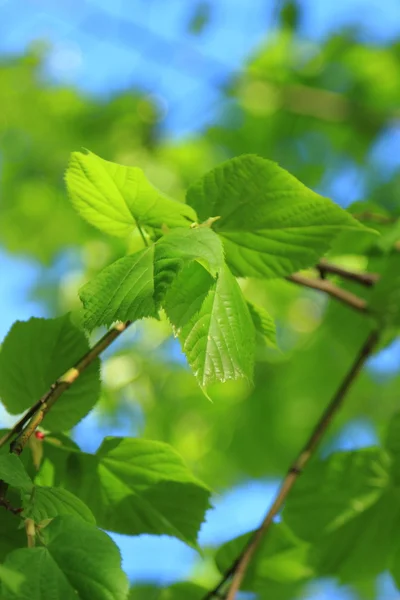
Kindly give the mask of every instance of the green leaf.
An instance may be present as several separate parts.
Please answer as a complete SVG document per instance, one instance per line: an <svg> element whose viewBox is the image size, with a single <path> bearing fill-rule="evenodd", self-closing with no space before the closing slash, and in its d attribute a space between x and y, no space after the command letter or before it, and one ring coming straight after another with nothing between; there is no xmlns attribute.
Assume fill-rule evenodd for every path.
<svg viewBox="0 0 400 600"><path fill-rule="evenodd" d="M243 583L243 589L261 592L271 591L271 597L276 597L275 593L281 594L287 585L296 584L313 576L313 571L308 562L309 545L299 540L284 523L274 524L259 546L247 570ZM226 572L240 554L248 542L253 532L240 536L224 544L218 551L215 558L218 569L222 573Z"/></svg>
<svg viewBox="0 0 400 600"><path fill-rule="evenodd" d="M6 336L0 352L0 395L5 406L11 414L19 414L38 401L56 379L61 376L90 349L85 334L71 323L69 315L54 319L32 318L26 322L17 321ZM87 414L97 401L100 389L99 368L99 360L95 359L89 367L78 377L76 381L61 397L45 417L45 426L56 431L67 430L72 427Z"/></svg>
<svg viewBox="0 0 400 600"><path fill-rule="evenodd" d="M128 592L128 581L121 568L121 558L117 547L107 534L82 520L72 516L57 517L41 531L45 547L17 550L9 554L5 562L6 567L17 571L26 577L17 596L3 581L2 592L6 599L30 600L37 598L43 600L65 599L100 600L125 600Z"/></svg>
<svg viewBox="0 0 400 600"><path fill-rule="evenodd" d="M4 481L12 487L29 492L32 490L33 484L20 459L14 454L0 454L0 479Z"/></svg>
<svg viewBox="0 0 400 600"><path fill-rule="evenodd" d="M58 516L71 515L78 517L90 523L95 524L95 518L87 506L82 501L69 491L65 489L54 487L35 486L30 494L25 494L23 501L24 503L24 517L33 519L35 523L39 523L44 520Z"/></svg>
<svg viewBox="0 0 400 600"><path fill-rule="evenodd" d="M79 295L84 307L84 327L90 331L100 325L110 326L116 320L124 321L129 320L133 321L146 317L156 317L157 313L154 298L154 273L153 269L154 251L154 245L137 253L121 258L103 270L93 279L81 288Z"/></svg>
<svg viewBox="0 0 400 600"><path fill-rule="evenodd" d="M220 216L212 227L223 239L227 261L236 275L271 278L285 276L297 270L311 266L327 251L337 234L344 229L366 229L352 216L328 199L317 194L303 185L294 177L274 163L254 155L243 155L221 164L189 188L187 194L187 201L197 212L200 220Z"/></svg>
<svg viewBox="0 0 400 600"><path fill-rule="evenodd" d="M276 332L275 323L273 319L266 310L261 307L255 305L248 301L247 304L253 323L256 332L260 334L269 346L276 348L277 347L276 336Z"/></svg>
<svg viewBox="0 0 400 600"><path fill-rule="evenodd" d="M170 286L163 303L167 315L177 335L179 334L183 326L190 322L195 315L200 312L202 306L214 282L214 280L208 271L199 263L193 262L184 268L177 276Z"/></svg>
<svg viewBox="0 0 400 600"><path fill-rule="evenodd" d="M209 227L200 226L187 229L179 228L172 231L167 235L163 236L156 244L156 257L158 262L163 259L180 258L187 263L194 260L198 261L215 277L218 271L224 265L224 256L223 249L220 237Z"/></svg>
<svg viewBox="0 0 400 600"><path fill-rule="evenodd" d="M90 152L86 154L74 152L71 157L66 176L67 187L72 203L79 213L90 223L106 233L118 236L127 236L137 225L141 225L159 229L164 225L170 228L187 226L197 220L195 212L185 204L172 200L160 192L148 182L142 170L136 167L128 167L109 162Z"/></svg>
<svg viewBox="0 0 400 600"><path fill-rule="evenodd" d="M385 263L385 268L378 283L374 287L370 301L370 309L376 318L381 327L386 328L394 327L396 329L400 327L400 252L393 252L387 259Z"/></svg>
<svg viewBox="0 0 400 600"><path fill-rule="evenodd" d="M317 462L309 466L297 483L295 488L288 498L283 515L285 520L297 536L308 541L314 541L326 534L337 529L375 503L388 487L390 479L389 468L390 462L385 452L375 448L347 452L337 452L326 460Z"/></svg>
<svg viewBox="0 0 400 600"><path fill-rule="evenodd" d="M11 569L3 565L0 565L0 580L7 589L17 598L21 598L21 592L22 586L25 580L25 577L15 569ZM2 600L4 600L5 596L2 596Z"/></svg>
<svg viewBox="0 0 400 600"><path fill-rule="evenodd" d="M376 577L389 568L393 551L398 544L400 514L398 490L391 489L379 498L376 503L346 523L341 527L331 532L314 543L310 557L310 561L320 576L335 576L345 583L366 580Z"/></svg>
<svg viewBox="0 0 400 600"><path fill-rule="evenodd" d="M399 493L393 486L390 477L390 461L387 455L378 449L370 449L335 454L327 460L308 468L289 497L283 515L284 519L298 536L314 544L310 553L310 561L321 576L334 575L345 581L354 581L371 578L387 568L399 526L400 516Z"/></svg>
<svg viewBox="0 0 400 600"><path fill-rule="evenodd" d="M183 350L194 373L200 385L204 387L216 382L241 378L252 379L254 362L255 332L252 320L245 300L237 281L226 266L220 270L216 283L212 285L199 310L194 316L179 329L179 337ZM178 315L178 319L169 308L171 301L170 299L165 311L177 329L182 321L182 310ZM198 302L195 297L189 305L189 314L193 301ZM183 318L187 319L187 312Z"/></svg>
<svg viewBox="0 0 400 600"><path fill-rule="evenodd" d="M104 270L80 290L80 295L84 308L84 325L89 331L102 324L108 326L116 320L124 321L129 320L133 321L146 317L156 317L160 304L171 284L184 265L194 260L198 260L214 274L224 261L221 242L216 234L208 228L185 229L179 228L162 237L157 243L141 251L118 260Z"/></svg>
<svg viewBox="0 0 400 600"><path fill-rule="evenodd" d="M95 455L72 451L68 457L63 478L63 485L81 499L91 510L99 526L110 531L131 535L146 533L158 535L166 534L176 537L194 546L197 534L209 504L209 489L192 475L178 454L169 446L163 443L131 438L106 438Z"/></svg>
<svg viewBox="0 0 400 600"><path fill-rule="evenodd" d="M5 567L6 569L17 571L22 577L17 588L6 579L2 583L2 596L6 600L55 600L55 598L62 598L66 600L75 600L79 597L49 553L45 548L37 548L27 549L25 548L14 551L6 558Z"/></svg>
<svg viewBox="0 0 400 600"><path fill-rule="evenodd" d="M23 525L22 519L8 511L5 511L4 508L0 508L1 512L0 525L0 561L3 561L9 553L18 548L26 546L26 534ZM7 498L13 506L18 507L21 505L13 502L19 502L20 500L16 493L12 495L8 489Z"/></svg>

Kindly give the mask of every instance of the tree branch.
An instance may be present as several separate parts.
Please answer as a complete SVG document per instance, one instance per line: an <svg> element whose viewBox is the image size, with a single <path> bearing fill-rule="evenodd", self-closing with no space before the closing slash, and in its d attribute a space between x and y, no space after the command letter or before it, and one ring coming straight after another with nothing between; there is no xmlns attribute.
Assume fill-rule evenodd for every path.
<svg viewBox="0 0 400 600"><path fill-rule="evenodd" d="M62 394L70 387L83 371L120 335L129 327L132 321L127 321L116 325L112 328L70 369L53 383L48 390L27 412L16 424L12 429L0 439L0 448L17 434L17 436L10 446L10 451L18 455L20 454L31 436L46 414L51 408Z"/></svg>
<svg viewBox="0 0 400 600"><path fill-rule="evenodd" d="M268 531L275 517L282 507L289 493L300 474L313 455L333 418L341 406L349 389L378 342L378 333L374 330L368 337L338 389L310 436L303 449L290 467L273 503L260 526L255 532L239 556L226 572L218 585L205 596L203 600L210 600L218 595L222 587L231 579L231 584L225 600L234 600L243 580L250 562L260 543Z"/></svg>
<svg viewBox="0 0 400 600"><path fill-rule="evenodd" d="M299 274L294 274L287 277L287 280L302 286L322 291L335 298L350 307L360 312L368 312L367 304L365 300L346 290L338 287L328 280L313 278L309 278Z"/></svg>
<svg viewBox="0 0 400 600"><path fill-rule="evenodd" d="M379 275L374 273L361 273L353 271L350 271L339 266L330 263L322 259L317 265L318 271L323 274L335 274L345 279L353 281L367 287L371 287L375 285L379 279Z"/></svg>

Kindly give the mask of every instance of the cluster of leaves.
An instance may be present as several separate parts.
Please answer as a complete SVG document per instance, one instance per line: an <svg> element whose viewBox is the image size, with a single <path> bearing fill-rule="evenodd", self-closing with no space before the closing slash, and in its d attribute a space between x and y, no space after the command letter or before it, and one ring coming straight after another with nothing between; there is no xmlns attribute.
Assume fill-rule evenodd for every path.
<svg viewBox="0 0 400 600"><path fill-rule="evenodd" d="M0 396L11 415L27 409L90 350L84 331L119 321L130 322L147 317L168 318L202 390L219 381L253 378L257 333L275 346L275 329L272 317L264 309L247 302L237 278L278 279L311 266L347 231L374 238L376 233L366 228L348 212L309 189L273 162L248 154L223 163L189 187L185 203L171 199L152 186L139 168L110 163L89 152L72 154L66 177L70 199L81 216L104 233L124 237L139 229L144 248L117 260L84 285L79 294L84 308L76 325L69 315L54 319L36 319L15 323L3 343L0 358ZM131 438L106 438L95 455L84 453L64 434L91 410L99 398L99 363L95 358L46 415L44 425L50 433L44 438L31 438L31 453L23 453L23 461L5 451L0 456L0 477L10 489L2 505L13 508L2 522L2 594L4 598L80 597L98 599L124 599L129 591L116 546L101 529L132 535L144 533L172 535L195 547L197 534L209 505L210 489L193 475L176 452L165 443ZM385 506L385 533L390 532L397 515L391 481L396 480L396 460L392 469L383 454L376 451L339 456L315 467L319 473L306 476L285 510L284 522L275 528L248 576L248 588L257 590L262 580L296 585L317 573L347 575L347 555L334 561L329 548L333 538L351 539L373 512L380 518L382 502ZM398 328L397 281L393 282L390 264L371 300L377 316L387 296L391 297L389 327ZM224 571L244 543L242 537L221 548L217 555L217 566ZM393 550L389 542L387 554L375 567L377 573L386 567ZM24 521L30 547L26 549L17 523ZM332 490L339 486L346 490L331 507ZM322 512L318 522L307 517L316 505ZM191 589L193 598L200 597L198 588ZM349 553L350 559L360 562L363 558ZM394 453L392 441L387 448Z"/></svg>
<svg viewBox="0 0 400 600"><path fill-rule="evenodd" d="M215 403L201 402L194 378L186 369L153 357L142 339L113 357L119 375L126 363L138 379L124 386L124 394L145 407L147 438L168 441L212 484L220 489L244 477L282 476L367 333L370 324L365 316L305 293L283 280L285 275L312 264L328 249L334 258L350 255L349 264L381 274L381 282L372 292L357 290L367 301L382 330L382 347L399 333L399 254L392 251L399 238L399 173L389 176L387 166L375 161L374 144L391 129L400 98L400 47L374 47L353 41L351 34L337 35L315 48L297 38L291 16L282 30L266 44L227 89L228 98L220 122L192 140L170 142L157 140L154 109L139 93L123 93L104 103L86 99L74 90L46 84L40 77L40 60L32 54L0 64L2 191L0 234L3 248L50 263L67 248L78 248L89 283L80 291L85 310L78 328L69 317L16 323L2 345L0 387L3 403L12 415L27 409L90 347L81 329L144 316L168 317L204 390L218 378L236 378L210 391ZM21 457L28 476L3 448L0 477L8 483L7 506L23 510L16 516L2 506L0 532L2 598L72 597L95 598L126 597L127 587L115 546L97 527L134 535L143 532L174 535L192 545L208 504L208 489L180 463L170 445L128 438L107 440L95 455L82 453L65 433L90 411L103 393L102 410L121 407L119 391L105 375L100 389L98 360L94 361L49 411L42 425L49 431L44 440L33 438ZM398 582L396 419L384 448L337 454L306 471L286 506L282 523L275 526L262 545L243 585L261 598L295 598L308 579L331 574L346 582L369 580L386 568ZM71 148L84 145L116 161L142 165L159 187L178 199L194 179L221 160L248 151L274 159L314 189L328 189L348 164L361 174L368 202L356 203L345 213L336 207L322 223L303 204L295 220L301 194L279 198L279 206L291 207L290 214L270 211L278 202L268 174L274 165L258 158L236 169L232 160L189 188L186 204L179 204L154 191L138 169L119 168L90 155L73 155L77 210L100 229L88 226L65 201L60 176ZM374 378L367 371L357 385L338 425L362 413L378 432L398 401L398 377ZM193 584L180 584L165 590L135 585L132 598L172 600L203 599L207 590ZM380 237L358 227L336 237L331 229L350 213L380 232ZM234 540L216 552L217 567L224 570L243 547L244 540ZM46 280L46 301L58 315L68 303L56 287L57 282ZM274 322L263 306L276 317L282 354L265 351L259 340L275 345ZM36 548L28 548L23 522L37 524ZM194 32L207 25L208 13L201 7L190 24ZM128 249L140 251L123 257L97 275L98 270ZM144 331L147 339L158 324L148 319ZM251 379L255 362L254 390L240 382ZM105 183L108 167L119 181ZM225 174L235 178L235 186L224 186ZM105 194L109 212L99 210ZM144 249L137 224L150 246ZM315 195L306 190L310 204Z"/></svg>

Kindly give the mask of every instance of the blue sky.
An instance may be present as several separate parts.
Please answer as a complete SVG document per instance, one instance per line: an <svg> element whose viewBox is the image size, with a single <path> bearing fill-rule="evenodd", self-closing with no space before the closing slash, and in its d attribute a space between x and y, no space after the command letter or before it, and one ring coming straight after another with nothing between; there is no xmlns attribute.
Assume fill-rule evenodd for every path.
<svg viewBox="0 0 400 600"><path fill-rule="evenodd" d="M118 90L138 86L157 99L165 114L164 135L183 137L211 122L218 114L221 85L238 69L276 24L277 3L264 0L213 0L212 22L198 38L186 34L193 4L187 0L112 0L0 0L0 53L22 53L29 44L39 39L49 41L52 48L46 65L45 76L58 83L74 84L89 94L108 96ZM302 34L315 43L333 31L348 25L358 25L361 39L387 44L400 34L400 0L303 0ZM188 575L197 559L196 553L176 540L146 536L130 539L114 536L122 550L127 571L135 580L144 579L168 582ZM258 525L276 487L276 482L250 482L215 500L215 506L201 532L200 539L203 544L217 544ZM36 263L10 256L0 251L1 294L0 299L0 337L4 336L14 320L44 315L43 306L29 299L30 289L40 275L41 269ZM333 195L338 200L362 195L363 183L353 165L346 165L341 178L336 178ZM347 448L368 445L376 440L367 423L351 423L337 440L337 446ZM91 452L105 434L126 434L123 424L112 432L103 430L94 412L77 429L78 442L91 438ZM393 151L400 136L398 129L382 140L375 150L387 169L399 167L399 159ZM386 374L397 368L400 352L400 341L394 347L369 362L378 372ZM328 598L349 600L353 597L345 589L340 592L330 583L321 588L317 583L310 592L309 600ZM394 597L387 579L382 579L382 598Z"/></svg>

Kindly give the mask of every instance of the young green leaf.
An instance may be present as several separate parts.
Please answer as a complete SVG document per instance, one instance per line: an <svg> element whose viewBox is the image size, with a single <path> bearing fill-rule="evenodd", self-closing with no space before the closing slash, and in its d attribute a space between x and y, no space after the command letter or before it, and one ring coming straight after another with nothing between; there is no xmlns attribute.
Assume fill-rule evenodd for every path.
<svg viewBox="0 0 400 600"><path fill-rule="evenodd" d="M64 489L55 487L35 486L31 492L25 494L23 498L24 508L24 517L32 519L38 524L43 520L65 515L72 515L83 519L89 523L95 524L95 518L87 506L82 501L69 491Z"/></svg>
<svg viewBox="0 0 400 600"><path fill-rule="evenodd" d="M190 187L187 193L187 203L197 211L200 220L220 216L212 227L223 239L227 262L238 276L270 277L282 277L315 264L326 251L337 234L344 229L365 229L359 222L333 202L313 192L277 164L254 155L243 155L221 164Z"/></svg>
<svg viewBox="0 0 400 600"><path fill-rule="evenodd" d="M138 225L161 229L163 225L171 228L188 226L197 220L196 214L192 208L185 204L172 200L160 192L148 182L142 170L136 167L128 167L107 161L90 152L86 154L74 152L71 157L66 176L66 183L72 203L79 213L90 223L106 233L118 236L126 236Z"/></svg>
<svg viewBox="0 0 400 600"><path fill-rule="evenodd" d="M62 375L89 350L89 345L84 333L71 323L69 314L55 319L33 318L26 322L17 321L6 336L0 352L0 395L3 403L11 414L21 413L41 398L55 380ZM46 427L56 431L70 429L87 414L97 401L100 389L99 362L97 358L78 378L74 384L65 392L60 400L46 416Z"/></svg>
<svg viewBox="0 0 400 600"><path fill-rule="evenodd" d="M202 265L197 262L192 262L181 271L169 287L164 299L163 306L176 334L179 334L183 326L187 324L200 310L214 282L213 278L210 274Z"/></svg>
<svg viewBox="0 0 400 600"><path fill-rule="evenodd" d="M82 287L79 294L84 307L84 326L90 331L100 325L110 326L115 320L135 320L147 317L156 317L157 313L154 298L154 245L139 252L122 258L116 261L102 271L93 279Z"/></svg>
<svg viewBox="0 0 400 600"><path fill-rule="evenodd" d="M161 238L156 244L156 253L160 261L162 256L168 259L176 257L183 260L186 264L194 260L198 261L215 277L218 271L224 265L224 257L223 248L220 237L209 227L201 226L189 229L177 228Z"/></svg>
<svg viewBox="0 0 400 600"><path fill-rule="evenodd" d="M24 491L29 492L33 489L33 484L22 463L19 457L14 454L0 454L0 480L2 480L11 486Z"/></svg>
<svg viewBox="0 0 400 600"><path fill-rule="evenodd" d="M183 350L193 371L201 386L205 387L215 382L241 378L252 379L254 362L255 330L245 299L236 280L228 268L225 266L220 269L217 281L211 286L198 311L187 322L186 319L193 310L185 311L185 306L181 297L179 311L173 305L173 297L169 298L165 308L168 316L177 330ZM196 306L198 299L204 297L205 290L197 297L191 297L188 303L189 307ZM207 279L201 274L202 279L201 283L205 286Z"/></svg>
<svg viewBox="0 0 400 600"><path fill-rule="evenodd" d="M163 443L131 438L106 438L95 455L72 451L69 454L62 477L64 485L87 505L93 513L99 526L108 530L130 535L145 533L174 536L194 546L197 534L209 504L210 493L206 486L193 476L177 453L169 446ZM64 446L60 451L69 452Z"/></svg>
<svg viewBox="0 0 400 600"><path fill-rule="evenodd" d="M18 595L14 593L7 580L2 582L2 593L6 600L53 600L58 597L67 600L125 600L128 593L128 580L121 568L121 559L117 547L107 534L82 520L72 516L55 517L41 532L45 547L39 547L17 550L8 555L5 562L5 567L16 571L25 577L18 590Z"/></svg>
<svg viewBox="0 0 400 600"><path fill-rule="evenodd" d="M102 324L108 326L115 321L135 320L147 317L157 317L157 312L168 289L183 266L197 259L214 274L224 261L222 247L219 237L208 228L183 229L177 228L146 249L118 260L106 268L96 277L80 289L80 295L84 308L84 325L89 331Z"/></svg>

